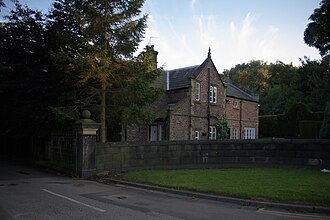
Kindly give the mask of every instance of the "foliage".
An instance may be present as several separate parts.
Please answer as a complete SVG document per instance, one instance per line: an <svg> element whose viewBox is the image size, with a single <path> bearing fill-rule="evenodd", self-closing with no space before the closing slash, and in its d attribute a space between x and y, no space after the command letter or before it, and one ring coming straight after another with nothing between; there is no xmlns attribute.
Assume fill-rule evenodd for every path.
<svg viewBox="0 0 330 220"><path fill-rule="evenodd" d="M267 93L263 94L262 98L260 100L260 104L262 107L262 113L266 113L272 115L280 114L284 112L289 110L290 106L294 104L300 99L301 95L300 93L296 93L298 92L293 88L286 85L274 85L273 87L269 89Z"/></svg>
<svg viewBox="0 0 330 220"><path fill-rule="evenodd" d="M0 0L0 13L1 11L1 7L6 7L5 2L4 4L3 0Z"/></svg>
<svg viewBox="0 0 330 220"><path fill-rule="evenodd" d="M317 111L324 111L326 106L326 102L330 102L330 59L324 56L324 59L320 61L316 60L311 60L307 58L301 61L302 65L299 69L299 76L300 78L297 86L297 90L301 92L302 96L304 97L303 102L307 104L312 110Z"/></svg>
<svg viewBox="0 0 330 220"><path fill-rule="evenodd" d="M132 55L136 50L139 43L141 42L146 24L147 15L140 16L142 6L145 0L123 1L125 0L109 1L105 0L101 1L97 0L62 0L57 2L57 9L52 12L55 18L58 12L69 10L69 21L74 21L69 23L69 31L67 35L70 38L64 38L63 42L68 39L79 38L79 41L70 41L65 45L67 49L63 49L59 52L54 54L55 62L58 66L63 66L69 73L79 75L75 80L76 84L83 87L92 87L95 93L91 96L97 96L100 101L98 108L99 117L101 122L101 141L106 142L106 110L109 105L106 101L107 91L116 84L126 86L137 79L139 73L136 74L132 71L127 70L128 66L134 69L138 69L133 64L138 64L137 60L134 61ZM73 7L76 11L71 11L67 6ZM73 36L69 35L74 29ZM92 98L86 95L88 100ZM131 65L127 65L129 60Z"/></svg>
<svg viewBox="0 0 330 220"><path fill-rule="evenodd" d="M2 109L1 120L9 123L0 131L8 135L17 135L29 137L32 135L46 133L51 117L51 113L48 107L52 105L58 101L58 86L57 77L49 71L48 40L44 27L45 16L39 11L30 9L21 5L15 1L15 8L7 18L8 22L3 23L0 27L0 92L0 97L5 108Z"/></svg>
<svg viewBox="0 0 330 220"><path fill-rule="evenodd" d="M239 64L229 70L224 71L224 78L232 80L250 91L259 95L260 101L260 115L281 114L285 113L295 103L299 102L306 103L311 110L316 111L324 111L326 101L330 101L330 87L328 86L330 83L330 59L324 57L322 61L315 60L311 60L305 57L305 59L301 59L301 67L295 67L290 64L285 64L279 61L270 64L259 61L252 61L246 64Z"/></svg>
<svg viewBox="0 0 330 220"><path fill-rule="evenodd" d="M238 84L254 93L259 94L263 92L268 87L267 83L266 83L270 76L269 70L267 67L267 63L263 63L265 62L259 60L255 60L248 63L239 64L229 70L225 70L224 74L231 80L238 83Z"/></svg>
<svg viewBox="0 0 330 220"><path fill-rule="evenodd" d="M124 177L131 181L135 181L178 189L184 189L202 192L246 198L252 199L259 198L275 201L324 205L330 205L330 192L327 190L330 183L330 176L322 172L303 169L286 169L264 168L236 168L232 169L204 169L182 170L155 170L133 171L124 174Z"/></svg>
<svg viewBox="0 0 330 220"><path fill-rule="evenodd" d="M57 124L65 124L78 119L82 110L87 109L93 112L92 119L122 126L141 121L152 121L152 115L145 111L145 106L156 99L162 89L152 87L152 81L161 70L151 71L150 61L145 54L134 58L133 54L143 37L147 16L139 14L144 0L125 1L121 0L106 1L72 0L56 0L47 15L37 10L32 10L15 0L15 9L6 17L7 21L0 26L0 97L6 108L1 109L1 117L7 121L0 126L2 134L23 134L27 136L41 132L44 134Z"/></svg>
<svg viewBox="0 0 330 220"><path fill-rule="evenodd" d="M315 139L319 138L320 134L320 128L322 125L322 121L310 120L299 120L299 138L306 139Z"/></svg>
<svg viewBox="0 0 330 220"><path fill-rule="evenodd" d="M227 139L228 137L228 125L226 116L220 116L220 115L216 118L216 122L215 124L217 132L217 138L220 139Z"/></svg>
<svg viewBox="0 0 330 220"><path fill-rule="evenodd" d="M317 48L322 56L325 56L330 55L330 0L322 0L320 4L320 7L315 9L313 13L310 17L309 20L311 20L306 29L305 28L304 37L305 43L309 45L310 46Z"/></svg>
<svg viewBox="0 0 330 220"><path fill-rule="evenodd" d="M259 117L260 133L260 137L266 137L289 138L318 138L319 134L319 130L323 119L323 113L319 112L311 112L306 105L301 103L298 103L293 105L285 114L273 115L265 115Z"/></svg>
<svg viewBox="0 0 330 220"><path fill-rule="evenodd" d="M324 119L320 130L320 138L325 139L330 139L330 102L328 102L327 105L324 115Z"/></svg>

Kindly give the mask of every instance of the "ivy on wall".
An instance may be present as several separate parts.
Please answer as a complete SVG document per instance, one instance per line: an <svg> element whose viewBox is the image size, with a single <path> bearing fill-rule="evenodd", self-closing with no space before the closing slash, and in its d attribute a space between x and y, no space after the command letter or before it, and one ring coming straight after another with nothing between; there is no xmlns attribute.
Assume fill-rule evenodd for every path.
<svg viewBox="0 0 330 220"><path fill-rule="evenodd" d="M228 137L228 124L226 116L221 116L219 115L216 120L216 124L215 124L217 132L217 139L227 139Z"/></svg>

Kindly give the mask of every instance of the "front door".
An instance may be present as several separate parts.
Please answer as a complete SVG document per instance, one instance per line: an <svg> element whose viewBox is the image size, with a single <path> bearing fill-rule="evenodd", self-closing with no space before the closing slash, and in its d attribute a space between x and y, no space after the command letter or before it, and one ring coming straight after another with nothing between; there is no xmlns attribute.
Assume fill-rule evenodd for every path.
<svg viewBox="0 0 330 220"><path fill-rule="evenodd" d="M159 126L155 125L151 125L150 128L150 141L157 141L158 134L157 130L158 132L157 127Z"/></svg>

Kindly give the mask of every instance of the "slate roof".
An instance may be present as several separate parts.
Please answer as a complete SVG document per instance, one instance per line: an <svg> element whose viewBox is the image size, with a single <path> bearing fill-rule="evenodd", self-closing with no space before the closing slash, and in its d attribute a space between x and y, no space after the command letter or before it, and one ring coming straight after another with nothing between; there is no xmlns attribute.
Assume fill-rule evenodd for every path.
<svg viewBox="0 0 330 220"><path fill-rule="evenodd" d="M259 97L252 94L248 91L231 82L227 81L225 82L224 82L227 87L227 96L244 100L255 102L259 102Z"/></svg>
<svg viewBox="0 0 330 220"><path fill-rule="evenodd" d="M169 90L185 88L190 86L190 81L189 79L194 76L200 65L195 65L197 66L193 66L167 71L169 75Z"/></svg>
<svg viewBox="0 0 330 220"><path fill-rule="evenodd" d="M163 76L162 77L162 81L166 86L167 75L168 73L169 79L169 86L168 90L173 90L187 88L190 86L190 78L192 78L196 77L203 68L203 67L210 59L210 57L209 57L200 65L191 66L172 70L166 71L165 71ZM255 102L259 102L259 97L254 95L250 92L245 89L241 88L240 86L230 81L227 81L223 83L227 88L227 96L244 100Z"/></svg>

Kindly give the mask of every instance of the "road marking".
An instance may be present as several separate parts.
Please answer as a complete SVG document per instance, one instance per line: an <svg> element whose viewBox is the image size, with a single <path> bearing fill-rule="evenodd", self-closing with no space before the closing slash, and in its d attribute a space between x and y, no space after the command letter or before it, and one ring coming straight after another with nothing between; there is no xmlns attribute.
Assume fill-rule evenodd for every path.
<svg viewBox="0 0 330 220"><path fill-rule="evenodd" d="M79 201L73 199L63 195L56 193L46 189L42 189L43 191L48 193L59 197L75 203L81 205L85 206L100 212L106 212L106 210L101 209L90 205Z"/></svg>
<svg viewBox="0 0 330 220"><path fill-rule="evenodd" d="M277 216L288 217L304 219L315 220L330 220L330 218L328 217L319 215L303 214L288 212L282 212L278 211L266 210L263 208L262 208L257 211L259 213L274 215Z"/></svg>

